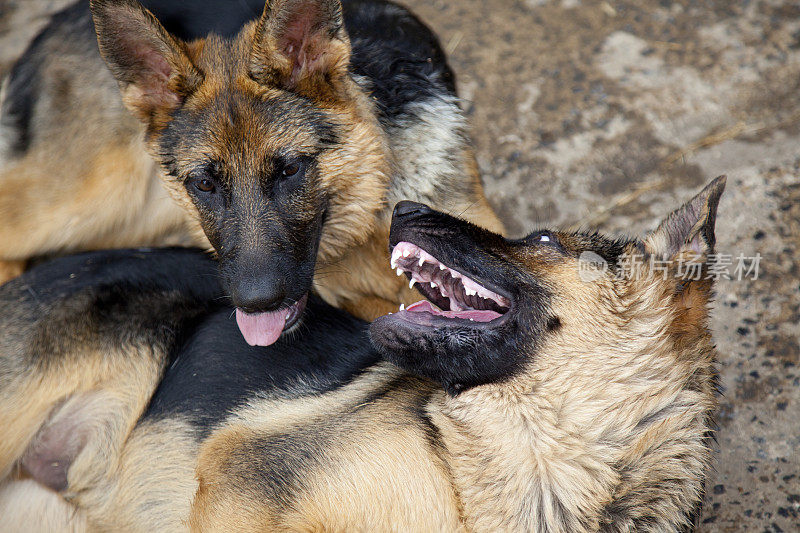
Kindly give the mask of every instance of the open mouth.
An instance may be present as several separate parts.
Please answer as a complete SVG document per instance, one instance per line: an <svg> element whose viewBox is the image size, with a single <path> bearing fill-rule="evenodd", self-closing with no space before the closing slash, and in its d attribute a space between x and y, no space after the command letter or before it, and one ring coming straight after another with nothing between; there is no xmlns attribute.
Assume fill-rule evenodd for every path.
<svg viewBox="0 0 800 533"><path fill-rule="evenodd" d="M274 343L284 331L288 331L295 325L305 309L308 296L307 294L289 307L270 312L248 313L238 308L236 310L236 319L240 330L247 343L252 346L268 346Z"/></svg>
<svg viewBox="0 0 800 533"><path fill-rule="evenodd" d="M392 252L391 266L397 270L397 275L407 274L411 288L415 286L426 299L404 309L401 305L400 312L405 319L425 325L434 325L431 318L438 317L437 323L441 325L441 319L455 323L493 323L500 320L510 311L511 303L509 299L487 288L477 281L443 264L429 253L412 243L405 241L397 243Z"/></svg>

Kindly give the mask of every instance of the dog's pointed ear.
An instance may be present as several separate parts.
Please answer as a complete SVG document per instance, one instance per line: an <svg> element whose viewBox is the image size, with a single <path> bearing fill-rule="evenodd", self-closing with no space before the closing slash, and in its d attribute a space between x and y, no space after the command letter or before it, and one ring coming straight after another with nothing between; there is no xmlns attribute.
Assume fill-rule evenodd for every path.
<svg viewBox="0 0 800 533"><path fill-rule="evenodd" d="M718 204L726 183L726 176L719 176L712 181L699 193L691 200L671 213L645 241L645 249L651 254L662 257L673 258L684 252L689 252L695 255L706 256L714 251L715 241L715 223Z"/></svg>
<svg viewBox="0 0 800 533"><path fill-rule="evenodd" d="M90 0L90 6L95 26L100 52L120 86L125 105L141 119L151 126L155 126L183 103L186 97L199 86L203 78L201 73L188 57L186 44L169 34L151 13L134 0Z"/></svg>
<svg viewBox="0 0 800 533"><path fill-rule="evenodd" d="M340 0L268 0L256 26L250 61L250 76L262 85L272 85L303 94L336 94L337 82L347 73L351 51L349 39L344 27Z"/></svg>

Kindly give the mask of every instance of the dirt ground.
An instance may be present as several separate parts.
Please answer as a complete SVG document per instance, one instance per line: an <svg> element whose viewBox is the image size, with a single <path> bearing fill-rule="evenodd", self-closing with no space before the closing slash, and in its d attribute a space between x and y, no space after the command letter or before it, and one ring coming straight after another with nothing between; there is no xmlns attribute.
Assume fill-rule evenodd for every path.
<svg viewBox="0 0 800 533"><path fill-rule="evenodd" d="M606 231L636 234L653 228L660 218L720 173L730 177L717 222L718 252L736 257L761 255L758 279L721 280L712 324L721 355L720 368L724 387L715 471L711 475L701 531L800 531L800 256L800 4L786 1L694 1L642 0L630 2L567 0L403 0L440 35L450 57L470 120L488 195L513 234L520 235L543 224L595 226ZM0 72L4 72L52 10L64 0L0 0Z"/></svg>

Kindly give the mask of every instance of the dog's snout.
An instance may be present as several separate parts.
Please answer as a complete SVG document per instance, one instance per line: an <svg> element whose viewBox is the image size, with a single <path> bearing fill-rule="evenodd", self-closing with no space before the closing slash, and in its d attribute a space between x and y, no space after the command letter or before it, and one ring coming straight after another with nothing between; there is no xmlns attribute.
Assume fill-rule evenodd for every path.
<svg viewBox="0 0 800 533"><path fill-rule="evenodd" d="M397 203L394 209L393 216L397 218L422 215L431 213L433 211L426 205L406 200Z"/></svg>
<svg viewBox="0 0 800 533"><path fill-rule="evenodd" d="M246 277L232 284L230 288L231 298L234 305L248 313L255 313L273 311L279 309L286 297L286 292L284 287L279 283L267 279L252 277Z"/></svg>

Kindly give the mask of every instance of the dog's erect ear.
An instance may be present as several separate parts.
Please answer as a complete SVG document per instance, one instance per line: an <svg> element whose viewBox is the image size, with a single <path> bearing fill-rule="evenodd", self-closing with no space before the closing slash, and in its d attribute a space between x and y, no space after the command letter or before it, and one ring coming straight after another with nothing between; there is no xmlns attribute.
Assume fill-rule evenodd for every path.
<svg viewBox="0 0 800 533"><path fill-rule="evenodd" d="M250 76L262 85L272 85L303 94L335 94L337 81L346 75L350 57L350 42L343 25L342 8L340 0L268 0L256 28L250 60Z"/></svg>
<svg viewBox="0 0 800 533"><path fill-rule="evenodd" d="M101 54L120 85L124 102L131 111L152 127L157 127L173 111L181 105L186 97L202 83L202 75L187 56L185 44L168 33L152 14L134 0L91 0L90 5Z"/></svg>
<svg viewBox="0 0 800 533"><path fill-rule="evenodd" d="M705 256L713 252L715 244L715 223L718 204L725 187L726 181L726 176L718 176L690 201L671 213L645 241L645 247L648 252L657 256L672 258L684 252Z"/></svg>

